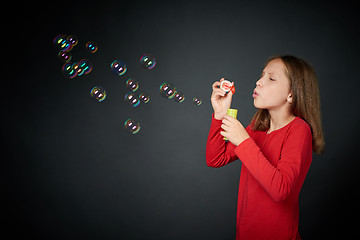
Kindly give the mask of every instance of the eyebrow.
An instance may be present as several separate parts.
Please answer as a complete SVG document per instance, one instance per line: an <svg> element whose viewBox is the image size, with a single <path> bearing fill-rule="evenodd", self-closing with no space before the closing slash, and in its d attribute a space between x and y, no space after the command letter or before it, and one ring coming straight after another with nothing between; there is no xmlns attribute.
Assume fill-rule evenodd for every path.
<svg viewBox="0 0 360 240"><path fill-rule="evenodd" d="M275 73L271 72L268 72L268 74L276 75L274 76L279 78L279 75ZM262 77L265 73L265 71L262 71L262 75L261 75Z"/></svg>

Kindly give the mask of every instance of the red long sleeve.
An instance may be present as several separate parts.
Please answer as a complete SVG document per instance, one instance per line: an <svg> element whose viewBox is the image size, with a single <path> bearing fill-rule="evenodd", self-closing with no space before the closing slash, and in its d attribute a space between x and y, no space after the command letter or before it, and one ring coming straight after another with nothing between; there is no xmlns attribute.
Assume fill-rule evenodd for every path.
<svg viewBox="0 0 360 240"><path fill-rule="evenodd" d="M206 161L208 166L213 167L221 167L239 158L233 153L236 146L229 142L225 142L222 135L220 133L221 129L222 121L215 119L212 114L212 121L211 126L208 137L206 151Z"/></svg>
<svg viewBox="0 0 360 240"><path fill-rule="evenodd" d="M219 132L222 131L221 126L221 121L212 118L212 122L209 133L206 152L206 160L208 165L212 167L221 167L239 158L242 162L242 166L239 185L237 217L237 229L236 239L301 239L298 230L299 213L298 196L312 160L312 137L309 125L303 120L297 117L290 123L282 128L267 134L261 131L252 131L249 126L246 128L251 138L245 140L237 147L229 142L225 142Z"/></svg>

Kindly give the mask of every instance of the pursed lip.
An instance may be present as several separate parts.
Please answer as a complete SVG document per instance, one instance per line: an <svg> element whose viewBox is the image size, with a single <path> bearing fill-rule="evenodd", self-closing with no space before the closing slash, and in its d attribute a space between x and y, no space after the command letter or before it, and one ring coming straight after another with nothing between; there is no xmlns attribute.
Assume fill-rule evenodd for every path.
<svg viewBox="0 0 360 240"><path fill-rule="evenodd" d="M255 98L259 95L257 91L254 89L253 94L253 98Z"/></svg>

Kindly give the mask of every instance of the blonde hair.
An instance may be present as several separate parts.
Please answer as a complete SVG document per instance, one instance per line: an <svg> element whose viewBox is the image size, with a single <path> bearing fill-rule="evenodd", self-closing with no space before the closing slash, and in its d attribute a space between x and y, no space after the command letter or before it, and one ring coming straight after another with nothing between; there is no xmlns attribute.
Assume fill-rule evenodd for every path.
<svg viewBox="0 0 360 240"><path fill-rule="evenodd" d="M276 56L270 57L265 66L271 61L275 59L281 59L285 66L286 70L286 74L290 82L290 88L292 95L292 101L290 109L292 114L301 118L307 122L310 125L312 133L313 151L319 154L323 152L325 143L322 128L320 102L320 96L317 77L313 67L308 63L302 59L289 55L284 55L280 56ZM270 115L267 109L258 109L251 121L253 130L265 131L270 128Z"/></svg>

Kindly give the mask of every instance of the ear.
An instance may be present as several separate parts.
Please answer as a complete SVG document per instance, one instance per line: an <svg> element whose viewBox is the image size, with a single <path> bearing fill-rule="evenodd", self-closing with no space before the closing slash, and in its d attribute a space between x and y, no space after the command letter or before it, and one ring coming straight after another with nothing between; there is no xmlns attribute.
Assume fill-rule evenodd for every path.
<svg viewBox="0 0 360 240"><path fill-rule="evenodd" d="M292 103L292 93L289 93L288 98L287 96L287 101L288 103Z"/></svg>

